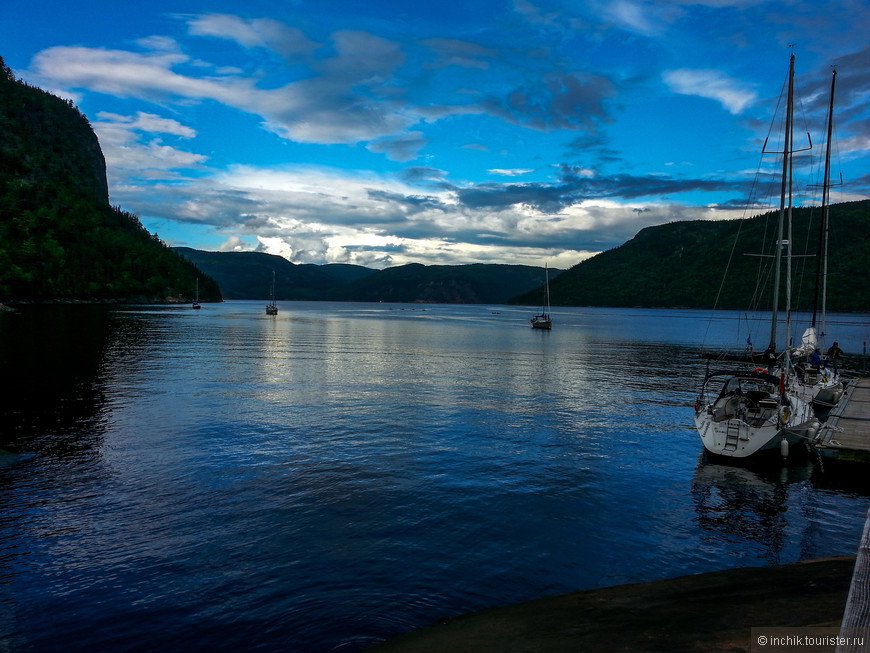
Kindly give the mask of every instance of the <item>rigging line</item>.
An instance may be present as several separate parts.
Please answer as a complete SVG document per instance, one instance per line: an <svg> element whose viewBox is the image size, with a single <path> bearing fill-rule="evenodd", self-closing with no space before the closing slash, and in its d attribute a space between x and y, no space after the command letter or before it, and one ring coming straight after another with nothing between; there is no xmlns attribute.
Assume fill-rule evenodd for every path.
<svg viewBox="0 0 870 653"><path fill-rule="evenodd" d="M761 173L767 144L773 134L779 134L783 131L777 123L778 116L782 121L782 107L788 95L789 80L788 75L782 85L759 158L758 163L743 211L726 265L725 271L721 279L713 305L714 310L719 308L726 281L731 270L736 250L745 223L751 210L755 214L751 217L758 217L773 210L774 206L769 198L765 205L760 199L760 187L762 183L769 187L774 183L775 173ZM749 310L758 310L763 298L762 287L768 287L773 266L767 265L760 259L755 277L756 283L749 305ZM763 252L767 248L770 214L765 221L761 246ZM711 321L708 321L703 340L705 343L711 327ZM763 197L771 198L773 193L768 191ZM785 150L786 144L780 149Z"/></svg>
<svg viewBox="0 0 870 653"><path fill-rule="evenodd" d="M735 254L737 246L739 242L742 229L753 198L758 187L762 162L762 158L760 157L753 181L748 194L748 199L743 209L743 214L738 222L737 231L735 235L725 268L725 270L722 276L712 308L715 310L719 308L719 304L724 288ZM711 326L712 319L706 323L707 325L702 342L706 343ZM738 333L739 327L740 320L738 320Z"/></svg>
<svg viewBox="0 0 870 653"><path fill-rule="evenodd" d="M752 184L749 190L748 196L743 208L743 213L738 224L738 228L720 285L713 306L714 309L718 308L725 282L731 267L744 222L746 220L750 210L758 210L761 206L757 199L758 195L761 177L761 170L764 162L763 153L764 147L762 147L762 154L759 158ZM768 132L764 142L765 146L773 132L774 124L786 92L787 86L783 84L772 119L768 127Z"/></svg>

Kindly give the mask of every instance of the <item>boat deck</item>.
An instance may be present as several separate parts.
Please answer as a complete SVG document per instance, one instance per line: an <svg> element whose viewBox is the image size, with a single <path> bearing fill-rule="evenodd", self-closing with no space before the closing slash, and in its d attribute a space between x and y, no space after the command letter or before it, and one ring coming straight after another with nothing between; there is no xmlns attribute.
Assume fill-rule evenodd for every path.
<svg viewBox="0 0 870 653"><path fill-rule="evenodd" d="M850 381L841 400L829 415L816 449L823 459L847 462L870 463L870 378L865 377Z"/></svg>

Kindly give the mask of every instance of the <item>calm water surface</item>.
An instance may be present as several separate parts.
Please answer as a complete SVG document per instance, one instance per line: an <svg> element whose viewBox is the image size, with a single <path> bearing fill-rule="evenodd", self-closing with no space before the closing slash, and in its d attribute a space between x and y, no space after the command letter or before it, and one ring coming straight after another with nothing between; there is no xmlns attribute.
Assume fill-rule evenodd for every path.
<svg viewBox="0 0 870 653"><path fill-rule="evenodd" d="M739 330L737 314L613 309L555 309L552 333L529 329L530 310L513 307L282 303L278 317L266 317L263 302L230 302L193 311L188 307L55 307L0 314L0 362L13 387L3 395L0 446L15 453L0 455L0 649L12 651L172 651L211 650L354 651L445 616L561 592L746 565L768 565L856 551L868 505L867 495L820 482L809 464L762 472L705 463L690 411L703 370L697 348ZM846 352L859 353L870 330L868 316L841 316L828 322Z"/></svg>

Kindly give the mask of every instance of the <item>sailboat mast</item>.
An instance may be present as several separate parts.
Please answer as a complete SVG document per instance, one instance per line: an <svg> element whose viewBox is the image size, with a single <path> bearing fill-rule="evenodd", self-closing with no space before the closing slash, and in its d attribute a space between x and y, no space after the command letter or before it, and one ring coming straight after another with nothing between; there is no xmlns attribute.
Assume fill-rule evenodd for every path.
<svg viewBox="0 0 870 653"><path fill-rule="evenodd" d="M780 269L782 256L783 232L787 205L786 200L790 187L790 178L792 143L792 117L794 62L794 54L791 53L788 78L788 91L783 156L783 165L781 185L781 197L776 248L774 284L773 290L770 343L769 349L774 352L776 345L776 335L778 320L778 308L781 273Z"/></svg>
<svg viewBox="0 0 870 653"><path fill-rule="evenodd" d="M548 316L550 312L550 298L548 278L548 270L547 263L545 263L545 279L546 293L547 311Z"/></svg>
<svg viewBox="0 0 870 653"><path fill-rule="evenodd" d="M821 306L825 307L826 292L827 254L829 195L831 151L833 125L833 111L836 76L837 72L834 70L832 76L827 127L827 134L826 151L822 192L822 206L817 254L817 261L815 290L812 321L812 326L816 327L818 309L821 301ZM824 332L824 309L823 307L822 324L822 332Z"/></svg>

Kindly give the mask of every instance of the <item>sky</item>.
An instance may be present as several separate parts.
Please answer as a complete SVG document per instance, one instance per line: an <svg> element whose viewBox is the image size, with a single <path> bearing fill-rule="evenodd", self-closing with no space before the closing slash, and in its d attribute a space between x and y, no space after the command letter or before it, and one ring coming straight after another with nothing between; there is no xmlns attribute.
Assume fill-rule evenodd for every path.
<svg viewBox="0 0 870 653"><path fill-rule="evenodd" d="M694 0L441 0L437 2L318 0L154 0L138 3L73 0L0 0L0 54L17 78L73 101L90 120L106 159L111 203L135 215L167 244L213 251L259 251L280 255L295 263L352 263L377 269L410 263L437 264L503 263L567 268L626 241L643 228L679 220L740 218L759 206L756 196L779 164L762 150L766 136L774 153L783 129L775 124L792 52L795 57L795 147L803 150L795 156L795 204L818 203L832 71L837 71L832 156L832 202L870 198L870 6L863 0Z"/></svg>

